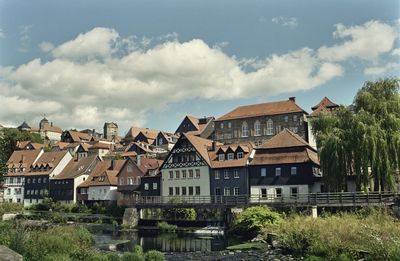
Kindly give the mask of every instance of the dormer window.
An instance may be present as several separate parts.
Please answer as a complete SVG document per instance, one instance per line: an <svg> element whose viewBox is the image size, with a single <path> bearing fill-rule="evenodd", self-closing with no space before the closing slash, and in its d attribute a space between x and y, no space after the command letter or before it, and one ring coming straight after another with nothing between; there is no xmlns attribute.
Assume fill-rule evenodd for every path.
<svg viewBox="0 0 400 261"><path fill-rule="evenodd" d="M100 176L99 179L100 183L101 182L105 180L105 177L104 176Z"/></svg>
<svg viewBox="0 0 400 261"><path fill-rule="evenodd" d="M219 162L220 161L224 161L225 159L225 154L222 154L222 153L218 155Z"/></svg>
<svg viewBox="0 0 400 261"><path fill-rule="evenodd" d="M234 153L228 153L227 156L228 160L233 160L234 158Z"/></svg>
<svg viewBox="0 0 400 261"><path fill-rule="evenodd" d="M238 152L237 155L238 160L239 159L243 158L244 155L243 152Z"/></svg>

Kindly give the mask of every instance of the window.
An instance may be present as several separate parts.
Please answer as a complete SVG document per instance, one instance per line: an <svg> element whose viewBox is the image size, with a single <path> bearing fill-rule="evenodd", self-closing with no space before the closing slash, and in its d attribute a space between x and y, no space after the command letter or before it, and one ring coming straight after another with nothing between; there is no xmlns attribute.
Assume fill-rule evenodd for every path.
<svg viewBox="0 0 400 261"><path fill-rule="evenodd" d="M128 178L128 183L129 185L133 185L134 183L134 182L133 178Z"/></svg>
<svg viewBox="0 0 400 261"><path fill-rule="evenodd" d="M292 197L296 198L298 195L298 188L296 187L291 187L290 189L291 197Z"/></svg>
<svg viewBox="0 0 400 261"><path fill-rule="evenodd" d="M234 178L239 178L239 173L238 169L234 169L233 171L234 175Z"/></svg>
<svg viewBox="0 0 400 261"><path fill-rule="evenodd" d="M229 187L225 187L224 190L224 196L229 196L230 194L230 188Z"/></svg>
<svg viewBox="0 0 400 261"><path fill-rule="evenodd" d="M215 179L220 179L220 174L219 170L216 170L214 171Z"/></svg>
<svg viewBox="0 0 400 261"><path fill-rule="evenodd" d="M163 139L161 138L159 138L158 143L158 145L162 145L163 143Z"/></svg>
<svg viewBox="0 0 400 261"><path fill-rule="evenodd" d="M281 168L276 168L275 171L275 175L277 176L281 176Z"/></svg>
<svg viewBox="0 0 400 261"><path fill-rule="evenodd" d="M277 196L278 198L282 197L282 189L281 188L276 188L275 191L276 198Z"/></svg>
<svg viewBox="0 0 400 261"><path fill-rule="evenodd" d="M189 171L189 178L192 179L193 179L193 171L191 168Z"/></svg>
<svg viewBox="0 0 400 261"><path fill-rule="evenodd" d="M186 187L182 187L182 194L183 196L187 195L187 191Z"/></svg>
<svg viewBox="0 0 400 261"><path fill-rule="evenodd" d="M169 187L169 194L170 196L173 195L173 187Z"/></svg>
<svg viewBox="0 0 400 261"><path fill-rule="evenodd" d="M175 195L180 195L180 187L175 187Z"/></svg>
<svg viewBox="0 0 400 261"><path fill-rule="evenodd" d="M47 178L45 176L43 179L43 183L47 183Z"/></svg>
<svg viewBox="0 0 400 261"><path fill-rule="evenodd" d="M228 128L231 128L232 124L231 126L231 122L228 122Z"/></svg>
<svg viewBox="0 0 400 261"><path fill-rule="evenodd" d="M131 165L128 165L127 168L127 172L130 173L134 170L133 169Z"/></svg>
<svg viewBox="0 0 400 261"><path fill-rule="evenodd" d="M218 187L216 187L215 190L215 195L219 196L220 194L221 196L221 189Z"/></svg>
<svg viewBox="0 0 400 261"><path fill-rule="evenodd" d="M240 192L239 187L235 187L234 190L234 195L239 195Z"/></svg>
<svg viewBox="0 0 400 261"><path fill-rule="evenodd" d="M200 178L200 169L196 169L195 172L196 170L196 177L197 179Z"/></svg>
<svg viewBox="0 0 400 261"><path fill-rule="evenodd" d="M200 195L200 186L196 186L195 189L195 193L196 195Z"/></svg>
<svg viewBox="0 0 400 261"><path fill-rule="evenodd" d="M38 183L41 183L42 179L40 178L38 178Z"/></svg>
<svg viewBox="0 0 400 261"><path fill-rule="evenodd" d="M36 178L33 178L32 181L33 184L37 183L36 182Z"/></svg>
<svg viewBox="0 0 400 261"><path fill-rule="evenodd" d="M297 122L297 115L293 115L293 121L296 122Z"/></svg>
<svg viewBox="0 0 400 261"><path fill-rule="evenodd" d="M233 160L234 158L234 153L228 153L227 156L228 160Z"/></svg>
<svg viewBox="0 0 400 261"><path fill-rule="evenodd" d="M124 178L119 178L119 185L123 185L124 184L123 179ZM54 183L57 184L57 182ZM128 180L129 182L129 177Z"/></svg>
<svg viewBox="0 0 400 261"><path fill-rule="evenodd" d="M225 155L221 153L222 154L218 154L218 160L221 161L225 160Z"/></svg>
<svg viewBox="0 0 400 261"><path fill-rule="evenodd" d="M261 168L261 176L264 177L266 176L266 168Z"/></svg>
<svg viewBox="0 0 400 261"><path fill-rule="evenodd" d="M147 190L149 190L149 184L147 183L144 184L144 189Z"/></svg>
<svg viewBox="0 0 400 261"><path fill-rule="evenodd" d="M296 133L298 132L298 127L293 127L292 130L295 134Z"/></svg>
<svg viewBox="0 0 400 261"><path fill-rule="evenodd" d="M105 177L104 176L100 176L99 179L99 181L102 181L100 182L104 181Z"/></svg>
<svg viewBox="0 0 400 261"><path fill-rule="evenodd" d="M238 152L237 155L238 160L239 159L243 158L244 154L243 156L243 152Z"/></svg>
<svg viewBox="0 0 400 261"><path fill-rule="evenodd" d="M267 124L267 135L271 135L275 134L273 132L273 123L272 119L268 119Z"/></svg>
<svg viewBox="0 0 400 261"><path fill-rule="evenodd" d="M297 167L291 167L291 175L297 175Z"/></svg>
<svg viewBox="0 0 400 261"><path fill-rule="evenodd" d="M254 126L254 136L261 136L261 126L260 121L256 120Z"/></svg>
<svg viewBox="0 0 400 261"><path fill-rule="evenodd" d="M180 171L178 170L176 171L175 172L175 178L178 179L180 178Z"/></svg>
<svg viewBox="0 0 400 261"><path fill-rule="evenodd" d="M11 193L11 189L9 187L7 190L7 195L10 195Z"/></svg>
<svg viewBox="0 0 400 261"><path fill-rule="evenodd" d="M186 171L187 170L182 170L182 179L186 179L187 176Z"/></svg>
<svg viewBox="0 0 400 261"><path fill-rule="evenodd" d="M222 129L224 128L224 124L222 122L220 125L221 130Z"/></svg>
<svg viewBox="0 0 400 261"><path fill-rule="evenodd" d="M189 191L189 195L193 195L193 187L189 187L188 189Z"/></svg>
<svg viewBox="0 0 400 261"><path fill-rule="evenodd" d="M249 135L248 125L247 122L243 122L242 125L242 137L248 137Z"/></svg>
<svg viewBox="0 0 400 261"><path fill-rule="evenodd" d="M282 132L281 131L281 125L277 125L279 126L276 126L276 133Z"/></svg>
<svg viewBox="0 0 400 261"><path fill-rule="evenodd" d="M158 189L158 185L155 181L153 184L153 190L157 190Z"/></svg>
<svg viewBox="0 0 400 261"><path fill-rule="evenodd" d="M267 189L266 188L262 188L261 191L261 197L263 198L267 198Z"/></svg>
<svg viewBox="0 0 400 261"><path fill-rule="evenodd" d="M224 170L224 179L229 179L230 178L229 175L229 171L228 170Z"/></svg>
<svg viewBox="0 0 400 261"><path fill-rule="evenodd" d="M169 171L169 179L173 179L173 171Z"/></svg>
<svg viewBox="0 0 400 261"><path fill-rule="evenodd" d="M288 116L284 116L284 120L287 124L288 120Z"/></svg>

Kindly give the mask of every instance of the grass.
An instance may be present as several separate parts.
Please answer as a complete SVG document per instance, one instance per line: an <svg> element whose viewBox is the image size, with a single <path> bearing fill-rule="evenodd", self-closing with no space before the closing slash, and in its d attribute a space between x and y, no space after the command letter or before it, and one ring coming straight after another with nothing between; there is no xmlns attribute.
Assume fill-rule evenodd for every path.
<svg viewBox="0 0 400 261"><path fill-rule="evenodd" d="M332 215L328 215L314 219L309 216L295 214L284 219L281 223L264 227L264 233L272 232L278 234L278 239L283 246L295 254L300 255L323 257L326 260L336 260L340 257L348 257L348 260L353 260L365 256L365 260L400 260L400 222L384 209L363 211L356 213L343 213Z"/></svg>
<svg viewBox="0 0 400 261"><path fill-rule="evenodd" d="M250 243L246 243L230 246L225 249L229 250L265 250L269 247L268 246L266 243L256 242L248 242Z"/></svg>

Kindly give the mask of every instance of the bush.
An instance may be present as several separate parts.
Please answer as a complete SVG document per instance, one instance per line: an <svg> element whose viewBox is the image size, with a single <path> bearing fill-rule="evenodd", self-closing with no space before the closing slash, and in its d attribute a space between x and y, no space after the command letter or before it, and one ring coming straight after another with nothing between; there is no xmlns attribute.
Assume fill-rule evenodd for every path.
<svg viewBox="0 0 400 261"><path fill-rule="evenodd" d="M6 213L18 213L23 211L24 209L23 204L17 203L4 202L0 204L0 217L1 217Z"/></svg>
<svg viewBox="0 0 400 261"><path fill-rule="evenodd" d="M281 217L278 213L271 211L268 207L264 206L257 206L255 207L250 207L246 209L235 219L233 224L232 231L239 234L250 236L254 236L262 231L261 230L269 225L274 224L281 222Z"/></svg>
<svg viewBox="0 0 400 261"><path fill-rule="evenodd" d="M119 261L121 260L120 256L116 253L108 253L107 256L106 255L108 261Z"/></svg>
<svg viewBox="0 0 400 261"><path fill-rule="evenodd" d="M124 261L144 261L144 260L143 256L135 253L131 253L127 252L125 253L124 253L121 260Z"/></svg>
<svg viewBox="0 0 400 261"><path fill-rule="evenodd" d="M144 256L145 261L165 261L165 255L162 253L156 250L149 250Z"/></svg>
<svg viewBox="0 0 400 261"><path fill-rule="evenodd" d="M158 222L157 224L157 228L162 232L175 232L177 228L177 226L176 225L168 224L167 222L163 221L162 222Z"/></svg>
<svg viewBox="0 0 400 261"><path fill-rule="evenodd" d="M132 251L132 252L141 256L143 256L143 248L139 245L135 245Z"/></svg>

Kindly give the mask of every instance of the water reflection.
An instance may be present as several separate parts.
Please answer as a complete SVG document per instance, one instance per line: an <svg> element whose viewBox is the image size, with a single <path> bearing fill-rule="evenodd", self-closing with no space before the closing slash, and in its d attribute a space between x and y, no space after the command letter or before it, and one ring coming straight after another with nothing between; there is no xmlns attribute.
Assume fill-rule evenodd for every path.
<svg viewBox="0 0 400 261"><path fill-rule="evenodd" d="M194 234L188 233L159 234L155 231L122 231L114 230L112 226L102 225L94 225L92 224L87 227L92 233L96 243L96 247L105 250L109 250L111 245L116 246L117 251L128 251L132 250L134 246L138 244L142 246L145 251L155 249L164 252L184 252L207 251L219 251L224 250L227 246L227 238L223 236L198 236Z"/></svg>

